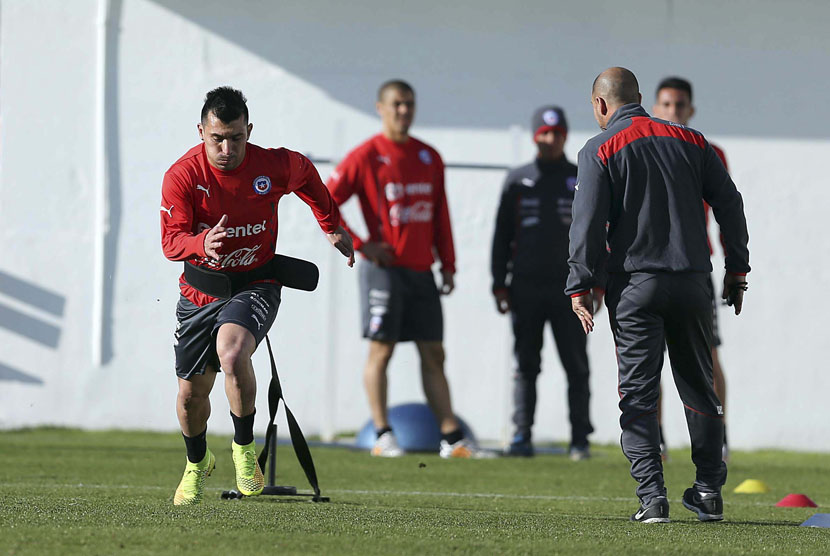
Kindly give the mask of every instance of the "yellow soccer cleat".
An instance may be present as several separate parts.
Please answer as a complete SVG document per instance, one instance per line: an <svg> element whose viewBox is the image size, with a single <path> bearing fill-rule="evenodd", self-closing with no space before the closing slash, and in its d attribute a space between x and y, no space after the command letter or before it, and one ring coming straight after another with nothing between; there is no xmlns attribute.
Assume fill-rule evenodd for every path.
<svg viewBox="0 0 830 556"><path fill-rule="evenodd" d="M185 472L179 484L174 496L174 505L197 505L201 503L205 488L205 484L207 477L211 474L215 467L215 458L208 448L202 461L198 463L194 463L187 461Z"/></svg>
<svg viewBox="0 0 830 556"><path fill-rule="evenodd" d="M232 454L235 467L237 487L240 493L246 496L255 496L261 494L265 485L264 477L258 463L255 448L255 442L242 446L232 442Z"/></svg>

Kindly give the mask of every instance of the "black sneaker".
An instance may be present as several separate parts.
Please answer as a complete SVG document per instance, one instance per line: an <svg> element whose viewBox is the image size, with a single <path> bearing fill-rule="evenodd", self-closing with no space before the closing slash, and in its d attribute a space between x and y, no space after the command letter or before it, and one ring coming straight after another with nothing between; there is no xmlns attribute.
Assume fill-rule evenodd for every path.
<svg viewBox="0 0 830 556"><path fill-rule="evenodd" d="M693 488L687 488L684 494L682 502L687 509L697 513L699 521L718 521L723 519L723 501L722 496L718 493L702 493Z"/></svg>
<svg viewBox="0 0 830 556"><path fill-rule="evenodd" d="M530 435L528 434L516 433L513 438L510 445L505 450L504 455L514 457L534 457L534 449L532 444Z"/></svg>
<svg viewBox="0 0 830 556"><path fill-rule="evenodd" d="M631 516L630 520L634 522L645 523L669 523L669 504L666 497L661 496L653 499L648 506L641 505L638 511Z"/></svg>
<svg viewBox="0 0 830 556"><path fill-rule="evenodd" d="M581 461L589 459L591 456L589 443L579 444L580 445L570 444L568 451L569 459L572 461Z"/></svg>

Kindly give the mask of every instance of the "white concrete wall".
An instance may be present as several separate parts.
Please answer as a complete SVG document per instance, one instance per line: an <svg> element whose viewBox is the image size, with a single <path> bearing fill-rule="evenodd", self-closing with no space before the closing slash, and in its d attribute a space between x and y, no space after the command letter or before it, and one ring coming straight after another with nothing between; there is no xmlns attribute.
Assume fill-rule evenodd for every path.
<svg viewBox="0 0 830 556"><path fill-rule="evenodd" d="M822 292L830 273L821 227L830 198L824 168L830 149L820 97L830 86L824 67L830 43L821 26L830 18L827 2L707 1L688 3L659 0L579 3L467 1L451 2L246 2L234 7L220 1L111 0L104 78L105 123L96 124L98 1L1 0L0 7L0 222L0 427L54 424L99 428L176 429L171 345L179 266L165 260L159 248L158 205L162 173L198 139L195 128L204 93L218 84L233 84L247 94L256 144L284 145L321 158L336 158L379 129L372 102L378 83L400 75L415 84L419 102L415 134L437 146L447 162L516 164L534 154L527 129L530 112L541 103L558 102L567 110L572 130L566 150L571 158L596 130L587 100L591 81L605 66L625 65L638 75L648 109L657 80L670 73L686 76L696 85L696 126L725 148L734 177L745 197L753 270L744 313L739 319L721 312L722 357L727 374L730 441L735 448L776 447L830 450L827 364L823 352L830 303ZM360 378L366 350L358 329L357 271L347 269L322 236L308 209L294 197L285 199L280 212L280 252L315 260L323 275L316 294L288 291L272 332L286 395L308 434L356 430L369 418ZM447 180L459 261L458 290L445 302L447 369L457 410L482 439L503 439L509 433L510 335L507 319L496 315L489 293L489 246L502 172L449 170ZM615 442L619 437L614 346L602 315L591 341L594 441ZM539 439L568 439L563 373L550 341L545 348L536 431ZM103 239L105 284L100 293L102 331L96 341L94 259L98 154L109 162L105 178L110 229ZM390 370L390 402L423 400L413 346L400 345ZM688 443L681 407L667 375L666 429L672 445ZM216 388L211 431L231 430L221 388ZM261 383L260 412L264 416L268 358L262 349L254 357ZM99 128L107 135L102 147L95 146Z"/></svg>

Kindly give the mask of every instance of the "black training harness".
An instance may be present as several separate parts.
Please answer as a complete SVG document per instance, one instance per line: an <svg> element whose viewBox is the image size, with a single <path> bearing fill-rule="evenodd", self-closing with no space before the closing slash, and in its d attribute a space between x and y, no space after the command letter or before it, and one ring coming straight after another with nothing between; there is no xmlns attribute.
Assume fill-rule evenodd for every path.
<svg viewBox="0 0 830 556"><path fill-rule="evenodd" d="M184 275L187 282L196 289L208 295L227 300L253 282L263 280L275 280L283 286L306 291L315 291L319 278L319 270L312 262L276 254L268 263L249 271L230 273L210 269L184 262ZM271 364L271 379L268 391L269 414L270 418L265 439L265 445L258 458L260 468L265 469L271 443L276 441L273 424L278 410L280 399L284 405L291 439L295 453L314 492L313 501L324 500L319 489L315 466L307 443L296 419L285 402L269 338L266 333L266 342Z"/></svg>

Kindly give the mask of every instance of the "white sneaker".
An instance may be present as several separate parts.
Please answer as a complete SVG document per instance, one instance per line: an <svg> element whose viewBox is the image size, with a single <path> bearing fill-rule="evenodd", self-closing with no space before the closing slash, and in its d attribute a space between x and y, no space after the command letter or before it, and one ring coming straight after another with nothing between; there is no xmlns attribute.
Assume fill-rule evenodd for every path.
<svg viewBox="0 0 830 556"><path fill-rule="evenodd" d="M393 432L391 431L385 432L377 438L371 452L371 456L386 457L392 458L395 457L400 457L404 455L404 451L400 447Z"/></svg>
<svg viewBox="0 0 830 556"><path fill-rule="evenodd" d="M475 459L488 459L495 458L496 454L490 451L482 450L472 442L465 438L451 444L445 440L441 440L439 453L441 458L448 459L452 458Z"/></svg>

